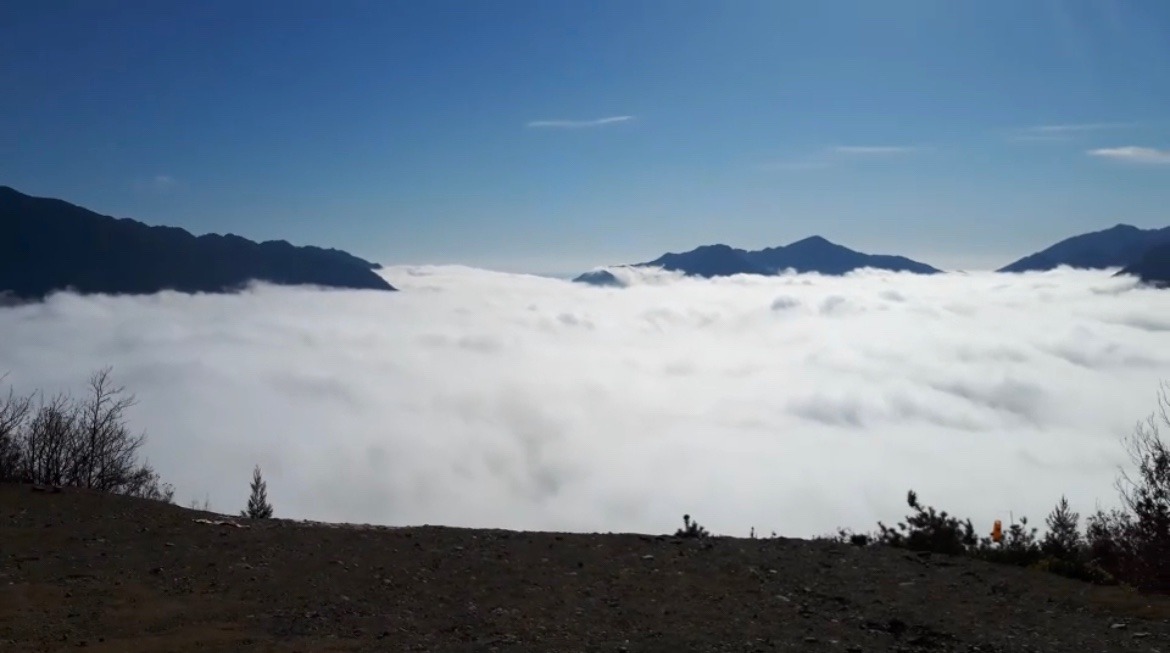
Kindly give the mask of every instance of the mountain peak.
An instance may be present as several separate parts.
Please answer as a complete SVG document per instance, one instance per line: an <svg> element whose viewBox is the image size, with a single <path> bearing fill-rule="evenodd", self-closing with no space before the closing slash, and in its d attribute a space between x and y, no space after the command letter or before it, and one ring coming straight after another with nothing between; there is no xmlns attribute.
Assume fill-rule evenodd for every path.
<svg viewBox="0 0 1170 653"><path fill-rule="evenodd" d="M652 261L635 265L639 267L659 267L666 270L680 272L688 276L717 277L745 274L768 275L778 274L790 269L800 272L811 272L830 275L840 275L865 267L895 271L903 271L926 274L938 272L936 268L899 256L871 255L861 253L831 242L817 234L797 241L789 245L750 251L734 248L725 244L704 245L683 253L667 253ZM578 277L576 281L607 286L611 281L607 276L587 273Z"/></svg>
<svg viewBox="0 0 1170 653"><path fill-rule="evenodd" d="M1138 232L1143 231L1135 226L1123 223L1119 223L1108 229L1104 232L1111 232L1115 233L1120 232Z"/></svg>
<svg viewBox="0 0 1170 653"><path fill-rule="evenodd" d="M791 243L782 249L790 251L810 250L813 251L826 251L834 249L847 249L830 241L819 235L815 235Z"/></svg>
<svg viewBox="0 0 1170 653"><path fill-rule="evenodd" d="M836 245L820 235L813 235L789 244L788 248L796 245Z"/></svg>
<svg viewBox="0 0 1170 653"><path fill-rule="evenodd" d="M687 253L714 254L729 254L741 251L728 245L720 243L715 244L699 246Z"/></svg>

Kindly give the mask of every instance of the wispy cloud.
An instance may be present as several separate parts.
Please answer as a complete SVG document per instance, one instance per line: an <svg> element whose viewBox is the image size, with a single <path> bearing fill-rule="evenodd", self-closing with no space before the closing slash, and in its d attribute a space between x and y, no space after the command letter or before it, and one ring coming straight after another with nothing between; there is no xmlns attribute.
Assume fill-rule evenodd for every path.
<svg viewBox="0 0 1170 653"><path fill-rule="evenodd" d="M831 167L835 164L851 160L877 159L911 154L923 151L924 147L903 145L837 145L827 147L816 153L803 159L767 162L756 167L762 170L818 170Z"/></svg>
<svg viewBox="0 0 1170 653"><path fill-rule="evenodd" d="M526 126L532 128L575 129L606 126L629 122L634 120L634 116L624 115L612 116L589 120L570 120L560 119L538 120L528 122Z"/></svg>
<svg viewBox="0 0 1170 653"><path fill-rule="evenodd" d="M134 185L139 191L148 192L165 192L173 190L179 186L179 181L171 175L159 173L153 176L139 179L135 181Z"/></svg>
<svg viewBox="0 0 1170 653"><path fill-rule="evenodd" d="M1130 145L1110 148L1103 148L1088 150L1087 154L1097 157L1127 162L1146 164L1170 164L1170 150L1164 150L1148 147Z"/></svg>
<svg viewBox="0 0 1170 653"><path fill-rule="evenodd" d="M858 146L841 145L831 148L832 153L847 155L862 155L866 156L875 155L893 155L910 153L915 151L919 148L910 146Z"/></svg>
<svg viewBox="0 0 1170 653"><path fill-rule="evenodd" d="M1128 123L1117 122L1113 123L1090 123L1068 124L1059 124L1041 125L1029 128L1029 131L1036 133L1049 134L1061 134L1118 129L1133 127L1135 123Z"/></svg>
<svg viewBox="0 0 1170 653"><path fill-rule="evenodd" d="M1102 122L1098 123L1069 123L1036 125L1018 130L1010 135L1010 140L1019 141L1067 141L1079 135L1096 132L1132 128L1137 126L1137 123L1129 122Z"/></svg>

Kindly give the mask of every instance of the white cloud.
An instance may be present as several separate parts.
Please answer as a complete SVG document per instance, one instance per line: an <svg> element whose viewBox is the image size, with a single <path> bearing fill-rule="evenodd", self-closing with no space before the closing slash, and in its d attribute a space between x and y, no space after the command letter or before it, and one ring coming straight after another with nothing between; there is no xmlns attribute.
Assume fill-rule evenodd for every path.
<svg viewBox="0 0 1170 653"><path fill-rule="evenodd" d="M533 128L550 128L573 129L604 126L618 124L628 122L634 120L634 116L623 115L621 116L613 116L590 120L565 120L561 119L551 120L537 120L528 122L526 127Z"/></svg>
<svg viewBox="0 0 1170 653"><path fill-rule="evenodd" d="M1093 149L1086 152L1091 156L1127 162L1149 164L1170 164L1170 150L1161 150L1149 147L1135 146L1123 146L1121 147Z"/></svg>
<svg viewBox="0 0 1170 653"><path fill-rule="evenodd" d="M848 155L888 155L903 154L913 152L918 149L910 146L836 146L832 148L833 153Z"/></svg>
<svg viewBox="0 0 1170 653"><path fill-rule="evenodd" d="M834 279L814 275L697 280L646 270L622 269L630 288L605 290L551 279L450 267L389 268L384 275L404 292L392 294L261 287L237 296L54 297L44 304L0 309L0 368L19 389L79 389L89 372L106 364L139 397L130 419L149 434L145 454L177 486L180 502L209 495L213 508L230 513L242 508L253 463L262 465L278 515L326 520L575 530L673 532L686 511L715 532L746 535L749 528L799 537L895 521L905 514L904 493L913 487L926 502L974 519L982 531L1012 510L1038 522L1063 492L1083 512L1115 504L1114 469L1125 458L1117 440L1154 407L1156 385L1170 364L1170 293L1142 289L1106 273L1066 271L1015 276L980 273L919 276L869 272Z"/></svg>

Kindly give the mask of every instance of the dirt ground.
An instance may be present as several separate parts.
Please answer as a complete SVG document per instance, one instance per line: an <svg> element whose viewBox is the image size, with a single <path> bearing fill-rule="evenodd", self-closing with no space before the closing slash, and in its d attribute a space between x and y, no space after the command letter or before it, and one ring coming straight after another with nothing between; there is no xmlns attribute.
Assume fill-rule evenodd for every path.
<svg viewBox="0 0 1170 653"><path fill-rule="evenodd" d="M533 652L570 651L653 652L712 651L906 652L1131 651L1170 653L1170 600L977 561L804 540L716 538L695 540L635 535L530 533L429 527L381 528L271 520L234 526L206 522L239 520L158 503L77 491L41 493L24 486L0 486L0 651L388 651Z"/></svg>

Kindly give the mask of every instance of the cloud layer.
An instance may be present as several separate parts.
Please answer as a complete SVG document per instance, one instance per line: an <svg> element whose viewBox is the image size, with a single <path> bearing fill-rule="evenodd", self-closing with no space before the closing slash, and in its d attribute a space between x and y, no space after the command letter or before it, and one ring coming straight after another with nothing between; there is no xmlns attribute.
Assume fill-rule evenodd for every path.
<svg viewBox="0 0 1170 653"><path fill-rule="evenodd" d="M1170 370L1170 293L1142 289L1103 273L1063 271L1030 275L947 274L928 277L870 272L843 278L800 276L698 280L629 269L631 288L601 289L550 279L453 267L388 268L385 277L404 292L392 294L259 287L237 296L53 297L45 304L0 309L0 366L19 390L79 388L88 372L107 364L140 399L130 418L149 435L146 454L186 501L209 496L213 509L231 513L243 507L252 464L262 465L279 516L328 520L594 531L672 532L687 511L716 533L746 535L749 529L804 537L901 518L906 490L915 488L926 502L974 518L982 531L1011 511L1039 520L1063 492L1083 512L1114 504L1113 469L1124 459L1117 440L1153 409L1156 385Z"/></svg>
<svg viewBox="0 0 1170 653"><path fill-rule="evenodd" d="M566 120L562 119L548 120L537 120L528 122L526 127L533 128L549 128L574 129L605 126L618 124L628 122L634 120L634 116L623 115L621 116L613 116L590 120Z"/></svg>

